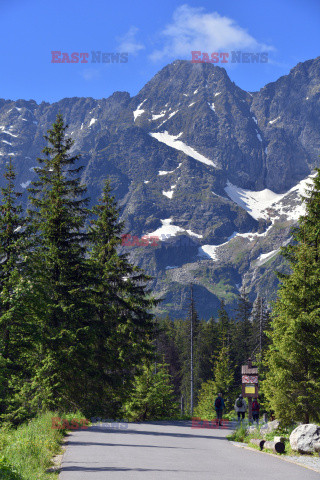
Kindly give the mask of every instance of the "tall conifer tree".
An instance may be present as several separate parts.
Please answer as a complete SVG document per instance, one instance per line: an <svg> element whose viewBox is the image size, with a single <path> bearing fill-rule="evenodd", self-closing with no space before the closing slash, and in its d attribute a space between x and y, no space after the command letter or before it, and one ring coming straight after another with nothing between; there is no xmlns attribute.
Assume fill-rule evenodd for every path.
<svg viewBox="0 0 320 480"><path fill-rule="evenodd" d="M92 247L90 255L90 261L92 272L92 283L91 298L94 313L90 324L94 337L94 355L92 367L100 372L100 378L95 384L100 386L100 395L105 404L110 406L120 401L121 396L127 395L134 376L144 360L153 356L152 342L154 326L151 308L158 303L146 288L147 283L150 278L140 269L129 262L126 255L118 253L118 249L121 244L121 234L124 225L119 220L119 212L111 192L110 183L107 181L98 205L92 209L96 219L92 221L89 234ZM93 380L98 375L93 375Z"/></svg>
<svg viewBox="0 0 320 480"><path fill-rule="evenodd" d="M272 317L271 330L271 344L267 353L267 362L269 369L263 384L263 389L269 403L269 407L273 409L277 417L289 423L293 420L301 420L308 424L310 420L320 421L320 267L319 262L320 244L320 171L317 168L317 174L305 200L306 204L306 214L299 219L299 226L293 233L294 243L281 251L288 260L292 270L291 274L281 276L281 284Z"/></svg>
<svg viewBox="0 0 320 480"><path fill-rule="evenodd" d="M32 383L34 401L39 408L53 408L60 407L67 408L79 406L80 385L82 380L81 375L84 369L83 361L85 357L89 331L86 308L87 264L85 258L87 237L85 229L88 212L87 207L88 199L83 197L87 189L81 184L79 175L83 167L75 165L80 156L69 154L74 142L66 136L67 125L64 124L62 116L58 115L55 123L44 137L48 144L43 150L46 158L37 158L40 166L34 169L40 178L31 185L29 198L33 207L29 212L33 235L32 275L34 279L34 289L42 292L44 297L45 312L39 320L40 336L36 360L38 364L37 371Z"/></svg>
<svg viewBox="0 0 320 480"><path fill-rule="evenodd" d="M16 203L21 194L15 191L15 174L12 159L10 158L4 175L6 183L5 187L1 188L0 221L0 356L1 368L0 415L7 419L12 407L12 399L17 391L21 381L25 380L27 368L25 364L25 356L27 341L27 322L23 314L23 297L26 292L25 283L22 276L25 266L26 246L24 238L24 220L22 216L22 207Z"/></svg>

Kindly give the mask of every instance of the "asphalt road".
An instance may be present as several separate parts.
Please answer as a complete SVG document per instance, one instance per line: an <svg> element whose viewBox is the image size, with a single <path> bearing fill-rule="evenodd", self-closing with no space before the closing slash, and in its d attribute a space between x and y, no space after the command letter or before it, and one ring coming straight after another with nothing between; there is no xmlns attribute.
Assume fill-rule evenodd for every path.
<svg viewBox="0 0 320 480"><path fill-rule="evenodd" d="M67 449L63 459L60 480L116 480L137 479L208 480L218 479L229 480L307 480L320 479L318 473L274 457L236 447L227 441L225 437L230 432L225 428L215 429L191 428L191 422L155 422L151 423L129 424L128 429L110 428L103 426L93 426L85 430L71 432L67 442Z"/></svg>

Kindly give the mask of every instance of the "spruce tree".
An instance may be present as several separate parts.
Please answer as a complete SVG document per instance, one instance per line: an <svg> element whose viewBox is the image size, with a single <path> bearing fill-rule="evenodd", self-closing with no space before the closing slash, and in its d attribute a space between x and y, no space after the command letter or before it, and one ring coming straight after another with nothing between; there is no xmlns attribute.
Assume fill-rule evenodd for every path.
<svg viewBox="0 0 320 480"><path fill-rule="evenodd" d="M233 344L236 345L236 354L235 361L238 366L244 361L246 361L251 355L252 324L250 320L251 310L252 306L245 291L246 290L242 290L238 298L238 302L237 306L235 310L235 329L233 333Z"/></svg>
<svg viewBox="0 0 320 480"><path fill-rule="evenodd" d="M93 314L90 324L94 347L94 354L91 367L93 370L92 381L96 386L96 393L99 392L100 408L109 409L116 409L116 405L124 398L131 387L131 383L143 360L153 357L153 351L151 343L154 329L153 316L150 309L158 303L151 295L150 291L145 287L150 279L141 269L131 264L125 254L119 254L118 249L121 244L121 233L123 229L123 223L119 222L119 212L114 198L111 194L110 184L107 180L98 205L93 208L94 220L92 220L89 235L92 247L90 254L91 282L90 294Z"/></svg>
<svg viewBox="0 0 320 480"><path fill-rule="evenodd" d="M227 346L223 346L217 358L215 363L214 374L214 380L216 388L217 393L222 392L224 396L225 404L227 409L231 408L232 404L231 397L232 393L232 389L234 381L234 369L230 357L230 348Z"/></svg>
<svg viewBox="0 0 320 480"><path fill-rule="evenodd" d="M163 362L168 364L169 372L172 377L176 396L180 396L181 378L181 368L179 352L175 337L176 329L176 322L174 322L167 316L164 318L155 318L155 326L154 333L155 337L154 341L156 358L155 361L160 364L162 358Z"/></svg>
<svg viewBox="0 0 320 480"><path fill-rule="evenodd" d="M38 319L40 334L35 354L36 372L30 385L34 405L38 408L78 408L81 395L82 373L84 369L83 360L87 353L89 333L89 326L86 296L88 269L85 257L87 236L85 230L88 213L87 207L88 199L83 197L87 189L81 183L79 175L83 167L74 165L80 159L78 155L69 155L74 142L66 136L66 126L60 113L53 126L44 137L48 145L42 150L46 158L38 158L39 167L34 169L39 178L31 184L29 199L32 205L29 215L33 237L33 252L31 258L31 274L34 290L43 294L40 301L46 310L41 312Z"/></svg>
<svg viewBox="0 0 320 480"><path fill-rule="evenodd" d="M202 383L200 389L198 393L198 402L194 412L195 416L204 420L212 420L216 418L215 404L215 400L219 392L215 383L212 379Z"/></svg>
<svg viewBox="0 0 320 480"><path fill-rule="evenodd" d="M24 219L22 215L22 207L16 203L21 194L15 191L15 174L12 159L10 158L4 175L6 183L5 187L1 188L0 221L0 357L1 369L0 416L6 419L12 406L12 401L20 383L26 380L27 368L25 355L26 351L28 332L27 322L25 315L23 299L28 288L22 275L25 268L26 246L24 238Z"/></svg>
<svg viewBox="0 0 320 480"><path fill-rule="evenodd" d="M130 420L143 421L153 419L159 419L177 415L178 410L178 406L174 396L174 389L172 383L172 379L168 371L168 365L164 364L158 364L156 373L153 364L146 362L143 366L141 373L135 377L134 387L124 408L124 413Z"/></svg>
<svg viewBox="0 0 320 480"><path fill-rule="evenodd" d="M196 402L196 393L199 389L201 384L200 371L200 360L199 356L201 344L200 335L200 321L197 313L193 296L193 287L191 284L191 294L188 309L188 314L186 320L182 322L180 332L180 340L179 338L181 357L181 392L186 410L191 411L191 390L193 393L193 406Z"/></svg>
<svg viewBox="0 0 320 480"><path fill-rule="evenodd" d="M263 352L268 344L268 338L266 333L270 323L270 315L264 300L261 296L258 295L253 305L251 316L252 327L251 348L251 357L259 355L261 356Z"/></svg>
<svg viewBox="0 0 320 480"><path fill-rule="evenodd" d="M224 347L230 347L231 339L233 331L233 325L225 308L225 304L223 300L220 303L220 307L218 311L217 326L217 333L218 339L217 337L218 343L217 345L218 349L217 354Z"/></svg>
<svg viewBox="0 0 320 480"><path fill-rule="evenodd" d="M269 406L275 413L277 417L288 423L300 420L306 423L320 420L320 268L319 264L320 242L320 170L317 168L317 174L305 200L306 206L306 214L300 218L298 227L293 234L294 244L282 249L282 253L289 262L292 271L291 274L281 276L281 283L272 316L270 337L271 341L266 357L268 369L263 387Z"/></svg>

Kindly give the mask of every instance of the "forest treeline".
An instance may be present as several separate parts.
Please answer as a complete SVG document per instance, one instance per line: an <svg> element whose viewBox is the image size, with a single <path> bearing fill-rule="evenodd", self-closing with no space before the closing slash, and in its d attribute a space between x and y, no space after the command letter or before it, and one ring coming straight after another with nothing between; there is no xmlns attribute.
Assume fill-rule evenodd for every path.
<svg viewBox="0 0 320 480"><path fill-rule="evenodd" d="M14 163L12 159L6 164L5 185L1 190L0 216L0 421L16 425L44 411L82 412L89 417L124 417L141 420L190 414L191 397L191 358L195 413L209 417L214 410L214 397L222 391L229 411L241 387L241 366L251 357L258 363L262 400L265 408L286 420L319 418L320 379L319 286L320 181L318 174L306 200L307 212L293 233L293 244L281 250L292 270L291 274L281 276L281 284L272 313L260 296L251 306L245 291L241 291L235 311L229 316L222 301L217 316L205 321L198 318L195 302L191 299L186 317L173 321L169 318L158 319L151 313L158 302L148 288L151 278L120 253L124 226L119 220L119 211L107 180L98 204L90 209L85 187L80 180L79 155L72 155L73 141L67 137L63 117L59 115L45 137L47 144L35 170L37 178L29 188L28 207L24 210L19 204L20 193L16 192Z"/></svg>

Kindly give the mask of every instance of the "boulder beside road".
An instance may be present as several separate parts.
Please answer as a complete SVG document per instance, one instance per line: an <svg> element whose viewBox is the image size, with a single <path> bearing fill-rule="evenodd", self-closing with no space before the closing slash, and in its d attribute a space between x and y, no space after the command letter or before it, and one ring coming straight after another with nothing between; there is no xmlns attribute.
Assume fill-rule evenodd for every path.
<svg viewBox="0 0 320 480"><path fill-rule="evenodd" d="M292 450L296 451L300 453L312 453L315 451L314 446L315 444L320 442L320 426L313 424L302 424L297 427L290 435L290 443Z"/></svg>
<svg viewBox="0 0 320 480"><path fill-rule="evenodd" d="M261 426L260 430L260 434L261 433L264 435L278 429L280 425L280 422L277 420L273 420L275 421L271 421L266 424Z"/></svg>

